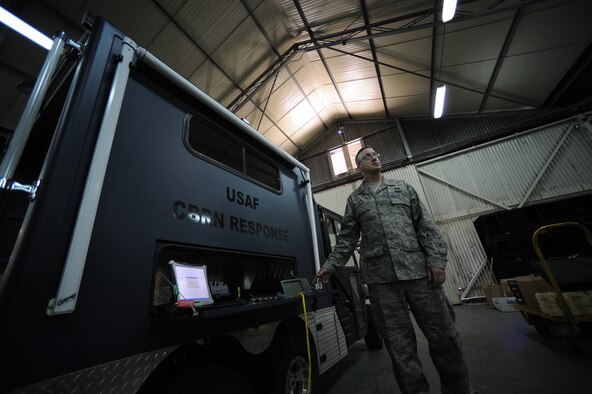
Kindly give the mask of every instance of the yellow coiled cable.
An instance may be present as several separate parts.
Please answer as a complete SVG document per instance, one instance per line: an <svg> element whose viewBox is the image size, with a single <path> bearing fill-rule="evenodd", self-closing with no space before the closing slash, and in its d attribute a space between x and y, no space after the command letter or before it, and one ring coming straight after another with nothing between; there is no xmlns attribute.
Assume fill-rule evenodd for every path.
<svg viewBox="0 0 592 394"><path fill-rule="evenodd" d="M312 370L310 344L308 326L308 322L306 306L304 293L299 293L300 297L301 297L304 314L305 327L306 341L307 348L308 364L308 376L307 393L311 393Z"/></svg>

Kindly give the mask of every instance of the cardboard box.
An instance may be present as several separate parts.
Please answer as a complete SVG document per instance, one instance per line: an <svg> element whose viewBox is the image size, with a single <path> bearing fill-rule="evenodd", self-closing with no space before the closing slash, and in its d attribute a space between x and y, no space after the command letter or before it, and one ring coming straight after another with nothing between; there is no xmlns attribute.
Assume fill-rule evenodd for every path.
<svg viewBox="0 0 592 394"><path fill-rule="evenodd" d="M513 280L513 278L509 278L505 279L501 279L500 281L500 284L503 290L504 296L509 297L514 296L514 295L508 284L509 279L510 280Z"/></svg>
<svg viewBox="0 0 592 394"><path fill-rule="evenodd" d="M592 300L586 292L582 291L578 291L576 292L568 292L562 293L565 301L572 315L576 316L583 315L592 315ZM536 296L538 302L543 313L550 316L564 316L564 311L560 308L558 297L554 292L547 292L545 293L537 293Z"/></svg>
<svg viewBox="0 0 592 394"><path fill-rule="evenodd" d="M511 293L505 296L515 296L519 304L525 304L525 303L520 290L516 281L515 278L510 278L506 282Z"/></svg>
<svg viewBox="0 0 592 394"><path fill-rule="evenodd" d="M540 308L539 304L535 296L536 293L553 292L552 286L545 281L541 276L535 275L530 275L526 276L521 276L514 278L520 290L523 299L525 304L533 307Z"/></svg>
<svg viewBox="0 0 592 394"><path fill-rule="evenodd" d="M487 302L490 307L490 308L495 309L495 307L492 301L492 297L504 297L502 286L494 284L492 284L485 287L484 286L484 290Z"/></svg>
<svg viewBox="0 0 592 394"><path fill-rule="evenodd" d="M492 301L496 309L502 312L515 312L519 311L513 306L517 304L519 304L518 303L515 297L492 297Z"/></svg>

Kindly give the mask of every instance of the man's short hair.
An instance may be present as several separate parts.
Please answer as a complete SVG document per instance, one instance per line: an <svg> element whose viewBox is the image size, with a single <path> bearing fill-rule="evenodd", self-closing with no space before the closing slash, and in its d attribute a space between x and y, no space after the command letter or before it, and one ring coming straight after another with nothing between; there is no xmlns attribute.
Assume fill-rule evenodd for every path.
<svg viewBox="0 0 592 394"><path fill-rule="evenodd" d="M357 166L358 164L358 167L362 160L360 156L360 154L363 150L368 149L374 149L370 146L365 146L358 150L358 151L355 156L355 161Z"/></svg>

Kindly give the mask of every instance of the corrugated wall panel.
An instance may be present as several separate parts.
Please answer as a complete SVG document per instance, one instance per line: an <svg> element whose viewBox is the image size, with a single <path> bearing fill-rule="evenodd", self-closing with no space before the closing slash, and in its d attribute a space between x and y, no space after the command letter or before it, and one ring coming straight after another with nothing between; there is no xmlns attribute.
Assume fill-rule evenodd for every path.
<svg viewBox="0 0 592 394"><path fill-rule="evenodd" d="M366 121L344 122L342 126L345 132L345 136L347 140L353 140L375 134L380 134L384 133L389 134L397 134L396 121L386 121L380 120L378 121Z"/></svg>
<svg viewBox="0 0 592 394"><path fill-rule="evenodd" d="M429 202L433 215L436 221L444 221L453 218L494 210L496 206L485 201L479 198L450 187L446 184L436 180L426 177L421 178L427 201Z"/></svg>
<svg viewBox="0 0 592 394"><path fill-rule="evenodd" d="M317 203L328 209L333 211L341 215L344 214L346 202L348 197L358 186L360 182L353 182L355 183L347 184L343 185L314 194L314 197Z"/></svg>
<svg viewBox="0 0 592 394"><path fill-rule="evenodd" d="M364 139L365 145L372 147L381 154L381 162L386 163L392 162L403 159L407 157L402 141L395 125L394 124L384 128L383 127L384 132L376 133L371 135Z"/></svg>
<svg viewBox="0 0 592 394"><path fill-rule="evenodd" d="M342 215L343 215L347 198L351 192L355 190L361 183L361 181L356 181L313 194L318 203ZM417 192L421 201L429 207L429 205L418 175L413 165L404 167L389 171L384 172L383 175L386 179L390 179L403 180L412 186Z"/></svg>
<svg viewBox="0 0 592 394"><path fill-rule="evenodd" d="M461 302L460 296L465 288L467 288L475 274L479 273L466 297L475 297L484 296L483 289L489 282L489 263L485 262L487 258L478 235L473 224L474 217L467 217L438 224L449 247L448 256L449 261L447 269L447 280L444 286L444 291L452 303L457 304ZM480 271L479 270L484 261L486 266Z"/></svg>
<svg viewBox="0 0 592 394"><path fill-rule="evenodd" d="M325 153L328 149L333 148L342 144L343 142L343 137L339 134L337 132L339 128L339 125L335 125L332 127L320 137L315 140L308 148L299 154L299 157L304 158L316 155Z"/></svg>
<svg viewBox="0 0 592 394"><path fill-rule="evenodd" d="M441 221L457 217L499 209L517 207L525 198L532 185L541 177L533 192L525 202L529 203L576 193L586 192L592 190L592 172L584 169L592 168L592 147L589 141L588 132L582 127L573 130L545 171L540 174L556 148L567 131L574 125L571 121L548 128L525 133L419 164L418 168L422 175L421 179L435 216Z"/></svg>
<svg viewBox="0 0 592 394"><path fill-rule="evenodd" d="M313 184L318 183L327 182L331 181L331 170L329 165L329 161L325 154L310 157L302 161L303 164L309 168L312 174L318 174L318 176L313 177L312 182Z"/></svg>
<svg viewBox="0 0 592 394"><path fill-rule="evenodd" d="M489 265L478 271L487 258L473 223L480 214L503 209L500 204L512 209L518 206L539 176L540 180L525 203L534 203L547 199L567 198L575 194L592 193L592 128L579 127L572 130L545 171L541 172L566 132L575 124L572 118L546 127L519 134L425 162L383 172L384 178L404 180L416 189L421 199L430 209L449 246L449 264L447 269L448 279L444 287L445 293L453 303L461 302L459 288L465 289L475 275L477 275L467 297L484 296L483 287L489 283ZM336 212L342 214L348 194L359 185L360 181L316 193L318 201L323 201Z"/></svg>
<svg viewBox="0 0 592 394"><path fill-rule="evenodd" d="M387 171L383 173L384 178L389 179L398 180L402 180L409 184L416 190L421 201L431 210L422 186L420 178L414 166L407 166L399 168L393 170Z"/></svg>
<svg viewBox="0 0 592 394"><path fill-rule="evenodd" d="M531 110L527 111L467 116L449 116L445 118L436 120L432 119L422 119L402 118L400 122L414 156L424 156L426 152L441 154L471 142L476 142L519 131L531 129L571 115L570 113L556 110Z"/></svg>
<svg viewBox="0 0 592 394"><path fill-rule="evenodd" d="M540 182L533 191L527 203L551 198L555 198L559 195L590 192L592 188L592 130L588 131L583 127L578 127L572 131L561 150L557 154L557 156L546 171Z"/></svg>
<svg viewBox="0 0 592 394"><path fill-rule="evenodd" d="M445 293L452 303L456 304L460 303L460 297L459 288L465 288L485 255L482 248L471 219L462 219L458 221L438 224L449 245L449 264L447 269L448 279L444 287ZM343 215L347 198L362 182L357 181L319 192L314 195L316 201L323 206L339 214ZM383 173L385 178L403 180L416 189L421 200L429 209L429 205L422 188L418 174L412 165ZM469 296L482 296L480 290L483 283L482 279L474 285L475 290L469 293Z"/></svg>
<svg viewBox="0 0 592 394"><path fill-rule="evenodd" d="M478 115L462 117L458 116L435 120L429 119L400 118L401 129L406 138L413 161L420 162L481 144L494 139L533 129L560 119L573 118L573 113L566 109L552 111L542 110ZM403 164L407 156L399 132L396 121L391 119L381 120L345 121L331 125L322 136L314 140L301 150L297 156L300 160L318 154L322 154L330 149L359 138L363 138L365 144L373 147L383 155L383 165L392 168ZM338 184L348 182L352 179L335 179L331 182L323 184L315 180L320 179L319 174L313 172L313 187L320 189L328 188ZM519 149L515 155L508 157L513 161L515 156L522 156ZM344 135L336 134L339 127L344 130ZM497 165L489 161L486 165ZM331 176L330 172L324 175Z"/></svg>
<svg viewBox="0 0 592 394"><path fill-rule="evenodd" d="M320 137L315 140L297 156L302 160L313 155L325 153L328 150L343 144L343 143L370 136L371 141L378 141L377 149L384 147L389 147L387 150L381 149L381 154L388 154L391 147L402 149L402 145L395 121L359 121L355 122L345 122L336 124L331 127ZM343 135L336 133L340 128L344 131ZM365 139L366 145L372 145ZM397 156L397 153L389 156Z"/></svg>

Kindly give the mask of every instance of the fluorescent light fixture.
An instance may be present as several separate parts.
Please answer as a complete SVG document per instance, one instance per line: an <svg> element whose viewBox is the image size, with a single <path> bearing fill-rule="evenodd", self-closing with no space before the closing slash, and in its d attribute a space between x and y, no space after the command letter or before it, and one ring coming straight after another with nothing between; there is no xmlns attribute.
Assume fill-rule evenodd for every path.
<svg viewBox="0 0 592 394"><path fill-rule="evenodd" d="M443 22L447 22L453 19L456 10L457 0L444 0L443 4L442 15L442 20Z"/></svg>
<svg viewBox="0 0 592 394"><path fill-rule="evenodd" d="M12 14L0 6L0 22L11 28L34 42L48 50L53 46L53 40L43 34L34 28Z"/></svg>
<svg viewBox="0 0 592 394"><path fill-rule="evenodd" d="M446 90L446 85L441 85L443 86L438 87L436 93L435 103L434 108L434 118L438 118L442 117L445 98Z"/></svg>

